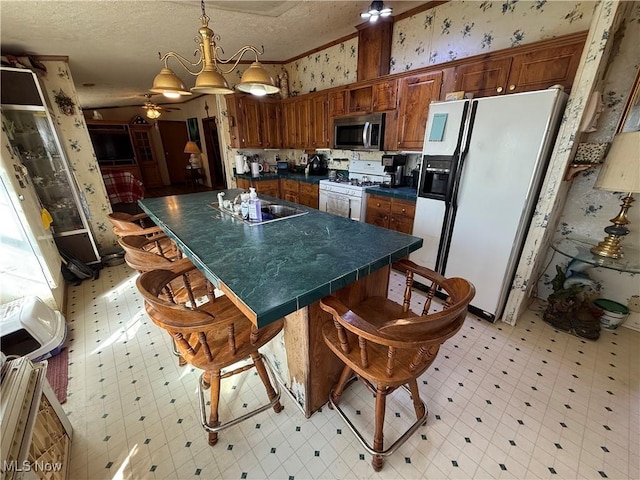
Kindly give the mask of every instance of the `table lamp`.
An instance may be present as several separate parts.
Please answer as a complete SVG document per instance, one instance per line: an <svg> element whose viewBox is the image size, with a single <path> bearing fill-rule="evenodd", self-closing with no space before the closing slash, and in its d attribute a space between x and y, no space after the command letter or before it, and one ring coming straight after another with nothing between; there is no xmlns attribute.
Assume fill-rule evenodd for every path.
<svg viewBox="0 0 640 480"><path fill-rule="evenodd" d="M605 239L590 250L593 254L610 258L622 258L624 254L620 244L621 239L629 233L627 213L634 199L632 194L640 192L640 131L621 133L615 136L612 145L593 188L616 192L627 192L617 216L610 220L613 224L603 229L607 235Z"/></svg>
<svg viewBox="0 0 640 480"><path fill-rule="evenodd" d="M185 146L184 153L190 153L189 163L192 168L200 168L200 160L199 156L201 152L196 143L192 141L188 141Z"/></svg>

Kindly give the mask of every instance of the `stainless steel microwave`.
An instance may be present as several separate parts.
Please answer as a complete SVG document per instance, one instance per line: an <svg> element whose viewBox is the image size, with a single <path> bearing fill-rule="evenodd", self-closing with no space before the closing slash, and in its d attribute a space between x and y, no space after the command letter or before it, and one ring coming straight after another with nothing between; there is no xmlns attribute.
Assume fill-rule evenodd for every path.
<svg viewBox="0 0 640 480"><path fill-rule="evenodd" d="M383 150L385 113L367 115L350 117L338 117L334 119L334 148L338 149L355 150Z"/></svg>

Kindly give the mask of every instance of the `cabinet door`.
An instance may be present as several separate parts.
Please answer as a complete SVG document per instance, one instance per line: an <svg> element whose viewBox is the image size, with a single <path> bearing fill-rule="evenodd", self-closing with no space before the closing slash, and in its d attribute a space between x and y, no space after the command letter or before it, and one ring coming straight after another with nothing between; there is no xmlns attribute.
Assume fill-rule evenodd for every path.
<svg viewBox="0 0 640 480"><path fill-rule="evenodd" d="M579 63L583 46L583 42L573 44L554 47L514 56L506 88L508 93L514 93L544 89L557 84L563 85L568 91L572 85Z"/></svg>
<svg viewBox="0 0 640 480"><path fill-rule="evenodd" d="M319 208L319 184L312 184L304 182L300 182L299 187L299 203L306 206L317 209Z"/></svg>
<svg viewBox="0 0 640 480"><path fill-rule="evenodd" d="M480 97L491 96L505 93L512 60L510 58L490 59L465 65L461 65L455 68L455 91L463 91L466 93L472 93L474 97Z"/></svg>
<svg viewBox="0 0 640 480"><path fill-rule="evenodd" d="M385 228L389 228L389 224L391 205L391 201L389 198L372 195L369 195L367 200L366 223L371 224Z"/></svg>
<svg viewBox="0 0 640 480"><path fill-rule="evenodd" d="M375 112L380 112L390 110L395 110L397 105L397 80L393 80L372 85L372 98L373 96L372 109Z"/></svg>
<svg viewBox="0 0 640 480"><path fill-rule="evenodd" d="M389 222L389 228L396 231L408 234L411 234L413 229L413 224L415 213L415 202L408 201L400 199L393 199L391 205L391 214Z"/></svg>
<svg viewBox="0 0 640 480"><path fill-rule="evenodd" d="M299 203L299 182L295 180L287 179L281 179L280 183L281 191L281 195L282 199L295 203Z"/></svg>
<svg viewBox="0 0 640 480"><path fill-rule="evenodd" d="M297 135L297 127L295 103L294 100L283 102L283 117L284 123L283 146L286 148L296 148L297 142L296 133Z"/></svg>
<svg viewBox="0 0 640 480"><path fill-rule="evenodd" d="M300 98L295 101L296 125L296 148L303 149L309 148L311 144L311 103L309 98Z"/></svg>
<svg viewBox="0 0 640 480"><path fill-rule="evenodd" d="M236 182L237 188L247 191L248 191L250 186L250 182L248 179L236 177Z"/></svg>
<svg viewBox="0 0 640 480"><path fill-rule="evenodd" d="M312 111L311 148L324 148L329 147L328 122L329 122L328 105L328 96L325 94L321 94L311 98Z"/></svg>
<svg viewBox="0 0 640 480"><path fill-rule="evenodd" d="M442 72L436 72L412 76L401 79L399 84L400 96L400 103L398 119L398 142L397 149L401 149L418 151L422 149L425 132L429 106L431 102L439 98L442 78Z"/></svg>
<svg viewBox="0 0 640 480"><path fill-rule="evenodd" d="M240 119L240 99L235 95L227 95L225 99L227 107L230 142L230 143L233 148L242 148L241 139L242 134L241 129L242 129Z"/></svg>
<svg viewBox="0 0 640 480"><path fill-rule="evenodd" d="M257 192L261 194L271 196L278 199L280 195L279 180L275 179L273 180L263 180L254 182L255 186Z"/></svg>
<svg viewBox="0 0 640 480"><path fill-rule="evenodd" d="M263 148L261 110L261 103L247 97L241 100L242 114L242 128L244 132L244 136L240 139L244 148L248 148L252 147L257 148Z"/></svg>
<svg viewBox="0 0 640 480"><path fill-rule="evenodd" d="M282 138L282 129L281 108L280 104L272 101L268 101L262 104L262 120L264 136L264 148L281 148L283 143Z"/></svg>
<svg viewBox="0 0 640 480"><path fill-rule="evenodd" d="M146 187L155 187L162 186L162 181L157 160L155 154L151 140L151 125L139 125L133 124L129 126L136 159L141 172L142 180Z"/></svg>
<svg viewBox="0 0 640 480"><path fill-rule="evenodd" d="M348 112L347 107L347 90L343 90L339 91L329 92L329 114L331 117L336 116L340 116L344 115Z"/></svg>

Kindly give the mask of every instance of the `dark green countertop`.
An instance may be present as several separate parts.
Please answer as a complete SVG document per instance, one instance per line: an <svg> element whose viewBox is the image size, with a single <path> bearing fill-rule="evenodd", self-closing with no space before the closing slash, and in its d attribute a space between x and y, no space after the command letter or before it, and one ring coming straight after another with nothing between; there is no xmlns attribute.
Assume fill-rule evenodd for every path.
<svg viewBox="0 0 640 480"><path fill-rule="evenodd" d="M337 216L263 195L266 200L308 210L308 214L267 224L251 226L212 208L208 205L217 201L217 191L139 200L139 205L179 246L194 263L217 287L222 282L255 314L254 319L260 327L310 304L409 254L422 246L422 239ZM226 190L226 199L233 199L241 190Z"/></svg>
<svg viewBox="0 0 640 480"><path fill-rule="evenodd" d="M285 178L298 181L314 184L318 184L321 180L329 178L325 175L308 175L308 176L303 173L295 173L288 172L284 173L273 173L261 174L257 177L252 176L249 174L235 174L236 177L245 179L250 180L258 181L274 179Z"/></svg>
<svg viewBox="0 0 640 480"><path fill-rule="evenodd" d="M404 186L400 187L389 188L379 187L369 187L365 189L367 193L381 196L385 196L409 200L416 201L417 197L417 189L413 188L409 186Z"/></svg>

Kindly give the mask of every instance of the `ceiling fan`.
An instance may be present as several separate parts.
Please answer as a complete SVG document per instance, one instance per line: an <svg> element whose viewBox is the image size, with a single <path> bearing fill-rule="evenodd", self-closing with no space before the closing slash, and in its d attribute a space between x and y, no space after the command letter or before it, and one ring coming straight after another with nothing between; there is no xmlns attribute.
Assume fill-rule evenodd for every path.
<svg viewBox="0 0 640 480"><path fill-rule="evenodd" d="M146 99L145 103L142 107L146 112L146 117L152 119L156 119L160 117L163 111L170 111L181 110L177 107L164 107L152 102L151 99L152 94L147 93L143 95Z"/></svg>

